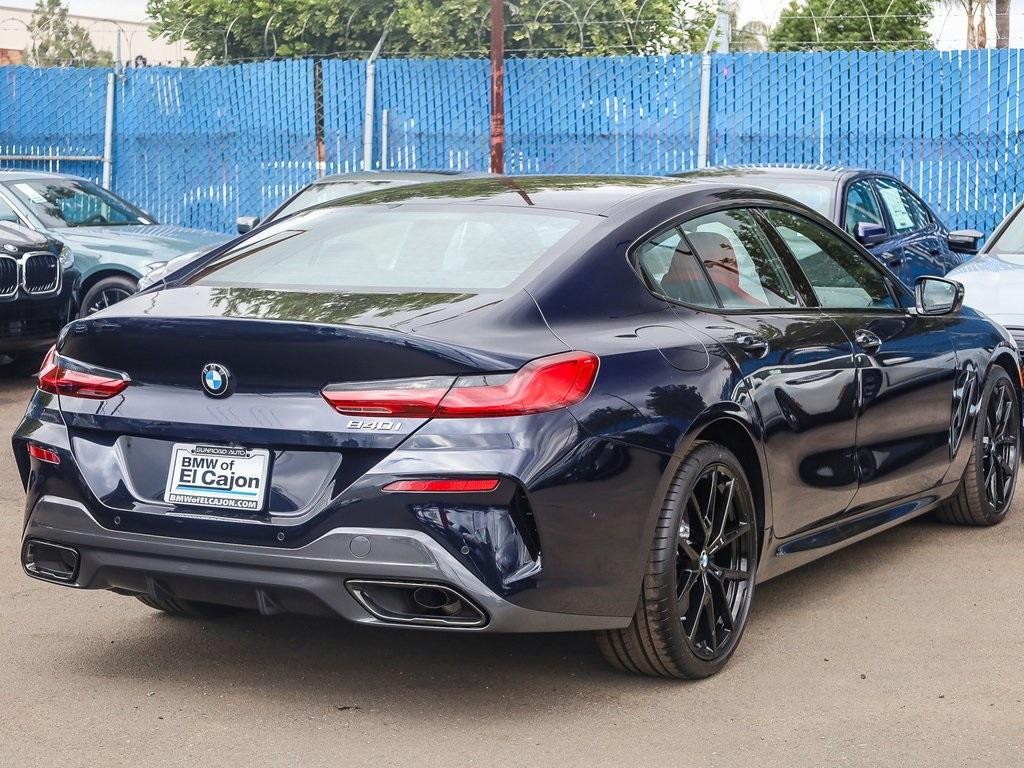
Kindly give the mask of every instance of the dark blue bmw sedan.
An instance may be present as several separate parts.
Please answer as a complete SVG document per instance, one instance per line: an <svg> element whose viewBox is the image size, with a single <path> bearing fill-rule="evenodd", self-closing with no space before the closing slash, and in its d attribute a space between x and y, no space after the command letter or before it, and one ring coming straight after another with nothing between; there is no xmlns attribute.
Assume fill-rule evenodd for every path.
<svg viewBox="0 0 1024 768"><path fill-rule="evenodd" d="M1021 376L1017 348L1001 328L963 306L960 286L936 277L918 281L916 296L839 228L787 197L730 184L627 177L474 178L381 191L315 207L262 228L168 276L167 283L66 327L39 374L38 389L12 442L28 496L21 559L29 576L70 587L111 590L172 614L207 617L238 609L337 615L362 624L476 632L596 631L603 654L622 670L672 677L702 677L719 670L740 642L757 583L924 512L964 525L995 525L1007 514L1019 465Z"/></svg>

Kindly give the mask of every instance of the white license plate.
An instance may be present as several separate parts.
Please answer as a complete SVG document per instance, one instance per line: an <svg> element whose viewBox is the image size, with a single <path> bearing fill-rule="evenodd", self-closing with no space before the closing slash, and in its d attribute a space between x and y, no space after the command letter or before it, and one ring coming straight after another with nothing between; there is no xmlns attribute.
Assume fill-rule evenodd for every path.
<svg viewBox="0 0 1024 768"><path fill-rule="evenodd" d="M172 449L170 468L163 501L171 503L260 512L264 504L269 462L269 451L262 449L249 449L232 447L190 444L175 444Z"/></svg>

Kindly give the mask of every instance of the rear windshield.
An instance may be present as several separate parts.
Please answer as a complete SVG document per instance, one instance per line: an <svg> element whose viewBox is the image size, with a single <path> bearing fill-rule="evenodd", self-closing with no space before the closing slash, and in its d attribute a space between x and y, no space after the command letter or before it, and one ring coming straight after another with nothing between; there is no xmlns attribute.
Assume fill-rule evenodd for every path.
<svg viewBox="0 0 1024 768"><path fill-rule="evenodd" d="M598 217L554 211L523 211L491 207L385 206L317 207L259 231L259 237L246 239L188 282L199 285L317 291L486 292L506 289L564 241L579 236Z"/></svg>
<svg viewBox="0 0 1024 768"><path fill-rule="evenodd" d="M816 183L803 180L783 179L773 179L770 184L765 184L766 188L777 193L794 199L828 219L833 219L833 208L835 189L831 184Z"/></svg>

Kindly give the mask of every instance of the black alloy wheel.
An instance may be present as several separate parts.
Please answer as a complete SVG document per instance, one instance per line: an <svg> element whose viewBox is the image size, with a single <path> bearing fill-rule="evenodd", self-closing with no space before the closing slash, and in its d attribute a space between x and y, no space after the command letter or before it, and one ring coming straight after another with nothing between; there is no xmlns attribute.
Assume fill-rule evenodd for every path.
<svg viewBox="0 0 1024 768"><path fill-rule="evenodd" d="M936 509L935 513L938 518L949 523L968 526L991 526L1003 521L1011 506L1021 459L1021 424L1020 391L1004 368L994 365L984 385L976 416L970 455L957 493Z"/></svg>
<svg viewBox="0 0 1024 768"><path fill-rule="evenodd" d="M1017 395L1008 378L1001 378L993 389L985 410L981 463L986 499L995 513L1003 513L1010 502L1019 463L1020 421L1016 404Z"/></svg>
<svg viewBox="0 0 1024 768"><path fill-rule="evenodd" d="M607 661L620 669L636 673L673 678L702 678L718 672L734 653L746 625L753 596L758 556L758 527L753 495L740 461L723 446L708 442L698 443L677 470L665 498L657 523L635 614L626 628L597 633L598 644Z"/></svg>
<svg viewBox="0 0 1024 768"><path fill-rule="evenodd" d="M695 655L702 659L712 660L729 644L742 614L748 607L748 583L752 575L756 542L753 519L747 506L736 502L735 495L737 480L725 465L717 464L706 469L698 480L685 504L679 528L676 564L677 596L680 617L688 644Z"/></svg>

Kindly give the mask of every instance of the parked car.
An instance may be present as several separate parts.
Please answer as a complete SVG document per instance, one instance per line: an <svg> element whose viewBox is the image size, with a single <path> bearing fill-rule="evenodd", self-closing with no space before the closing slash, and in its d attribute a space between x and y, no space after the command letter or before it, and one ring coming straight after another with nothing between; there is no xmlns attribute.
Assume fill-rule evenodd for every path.
<svg viewBox="0 0 1024 768"><path fill-rule="evenodd" d="M319 179L294 194L262 220L257 216L242 216L237 219L236 228L239 234L245 234L260 224L274 221L282 217L319 204L363 193L413 184L450 180L457 177L484 176L476 173L444 170L411 170L407 171L372 171L330 175Z"/></svg>
<svg viewBox="0 0 1024 768"><path fill-rule="evenodd" d="M239 234L246 234L261 224L265 226L283 217L320 204L343 199L364 193L402 187L410 185L450 180L457 177L487 176L482 174L443 170L437 171L364 172L326 176L301 189L290 197L263 220L255 216L242 216L237 219L236 228ZM139 290L144 290L160 282L176 271L184 268L205 252L196 251L171 260L159 268L153 270L139 281Z"/></svg>
<svg viewBox="0 0 1024 768"><path fill-rule="evenodd" d="M913 288L917 278L926 275L943 276L977 251L984 234L976 230L950 231L922 198L905 184L893 176L865 169L751 166L717 168L679 175L683 177L714 178L720 181L761 186L798 200L843 228L883 262L908 286Z"/></svg>
<svg viewBox="0 0 1024 768"><path fill-rule="evenodd" d="M949 276L962 283L966 292L965 303L987 315L1007 328L1016 341L1019 347L1024 348L1024 244L1024 204L1018 204L1000 224L979 255L952 271Z"/></svg>
<svg viewBox="0 0 1024 768"><path fill-rule="evenodd" d="M202 252L230 239L225 235L171 225L160 225L153 216L88 180L72 176L24 170L0 170L0 221L16 222L50 237L57 237L71 249L82 276L80 313L84 316L122 300L136 291L138 280L170 259L187 252Z"/></svg>
<svg viewBox="0 0 1024 768"><path fill-rule="evenodd" d="M596 630L605 656L620 669L670 677L702 677L720 670L741 640L757 583L926 512L963 525L996 525L1009 510L1020 462L1020 356L1005 330L962 304L962 287L939 277L920 278L914 295L841 229L786 196L730 183L631 177L527 177L454 181L379 192L301 212L240 238L189 275L72 324L48 358L12 446L27 494L21 557L27 574L52 583L114 591L171 614L209 617L234 609L337 614L359 624L481 632Z"/></svg>
<svg viewBox="0 0 1024 768"><path fill-rule="evenodd" d="M9 222L0 222L0 369L12 365L24 356L53 344L61 328L74 317L79 277L71 252L58 241Z"/></svg>

